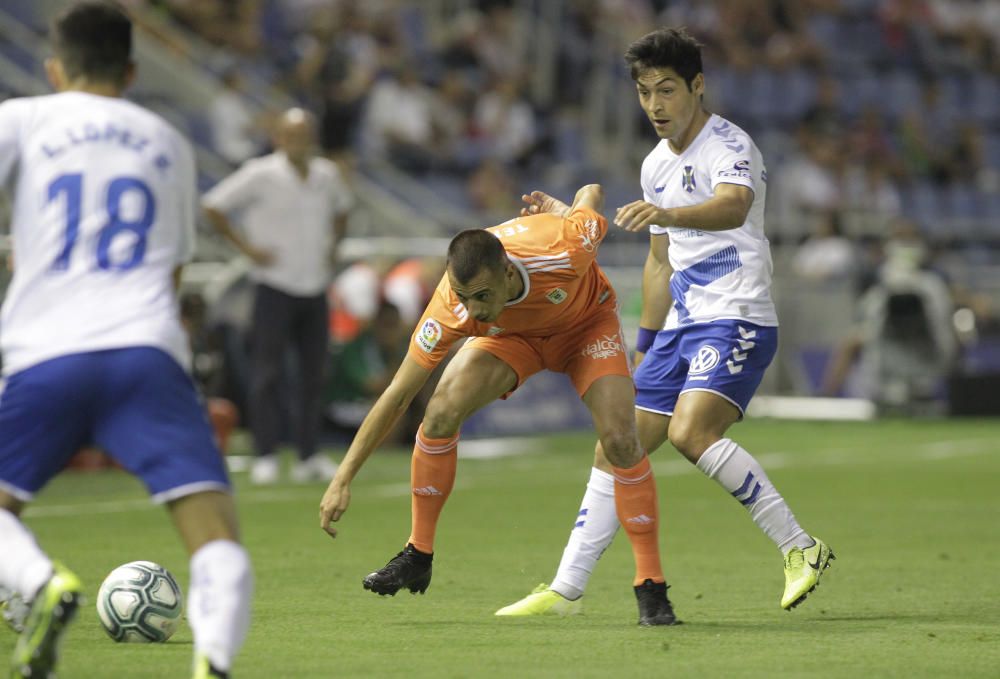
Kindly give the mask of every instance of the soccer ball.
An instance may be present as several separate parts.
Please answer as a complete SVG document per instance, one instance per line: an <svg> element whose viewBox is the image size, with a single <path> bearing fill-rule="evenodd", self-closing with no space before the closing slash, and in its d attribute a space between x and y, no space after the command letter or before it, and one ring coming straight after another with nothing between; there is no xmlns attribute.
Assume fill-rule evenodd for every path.
<svg viewBox="0 0 1000 679"><path fill-rule="evenodd" d="M101 622L108 635L116 642L140 643L163 642L170 638L177 629L183 605L180 588L171 573L158 564L147 561L134 561L118 567L109 574L100 587L96 607Z"/></svg>

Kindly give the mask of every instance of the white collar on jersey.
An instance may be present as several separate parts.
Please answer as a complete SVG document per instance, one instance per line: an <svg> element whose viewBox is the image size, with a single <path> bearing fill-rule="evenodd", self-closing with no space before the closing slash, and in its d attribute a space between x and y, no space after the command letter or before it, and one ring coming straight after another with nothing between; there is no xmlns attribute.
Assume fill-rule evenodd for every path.
<svg viewBox="0 0 1000 679"><path fill-rule="evenodd" d="M524 265L517 259L508 254L508 259L514 264L522 278L524 286L522 294L517 298L505 303L505 307L513 306L521 302L528 296L530 289L530 277Z"/></svg>

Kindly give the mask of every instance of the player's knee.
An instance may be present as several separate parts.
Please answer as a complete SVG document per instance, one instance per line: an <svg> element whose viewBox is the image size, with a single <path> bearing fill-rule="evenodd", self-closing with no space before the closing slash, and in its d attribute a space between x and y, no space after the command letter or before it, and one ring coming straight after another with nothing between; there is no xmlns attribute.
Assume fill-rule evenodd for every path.
<svg viewBox="0 0 1000 679"><path fill-rule="evenodd" d="M426 409L422 425L422 431L424 436L431 439L446 438L453 436L459 429L464 417L464 412L454 404L445 399L432 399Z"/></svg>
<svg viewBox="0 0 1000 679"><path fill-rule="evenodd" d="M674 418L671 422L668 433L668 438L672 445L683 455L694 463L711 444L709 433L703 431L688 420Z"/></svg>
<svg viewBox="0 0 1000 679"><path fill-rule="evenodd" d="M622 428L608 432L601 436L600 446L603 450L605 458L616 467L629 468L638 463L641 458L641 452L638 446L634 430Z"/></svg>

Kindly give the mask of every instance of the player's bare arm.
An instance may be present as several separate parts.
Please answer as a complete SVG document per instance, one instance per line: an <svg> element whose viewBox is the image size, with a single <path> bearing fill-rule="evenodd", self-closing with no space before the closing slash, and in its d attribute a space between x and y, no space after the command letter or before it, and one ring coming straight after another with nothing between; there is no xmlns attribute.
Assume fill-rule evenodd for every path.
<svg viewBox="0 0 1000 679"><path fill-rule="evenodd" d="M432 373L407 355L389 386L378 399L362 423L335 475L331 481L320 503L320 527L334 538L338 532L330 524L339 520L350 504L350 483L373 452L382 442L398 420L406 411L413 399Z"/></svg>
<svg viewBox="0 0 1000 679"><path fill-rule="evenodd" d="M668 208L661 208L645 201L639 200L619 208L616 212L614 223L625 230L635 232L643 230L653 225L695 229L703 231L723 231L738 228L744 224L754 199L753 190L741 185L721 182L716 188L712 198L698 205Z"/></svg>
<svg viewBox="0 0 1000 679"><path fill-rule="evenodd" d="M266 266L274 262L274 254L269 250L253 246L250 242L243 238L233 226L227 216L219 210L205 206L204 211L208 220L215 230L219 233L237 249L259 266Z"/></svg>
<svg viewBox="0 0 1000 679"><path fill-rule="evenodd" d="M570 212L580 207L588 208L596 212L602 212L604 205L604 194L603 187L599 184L589 184L580 188L576 194Z"/></svg>
<svg viewBox="0 0 1000 679"><path fill-rule="evenodd" d="M530 216L543 213L549 213L564 217L570 213L570 206L544 192L535 190L528 194L522 195L522 201L527 205L520 210L520 216Z"/></svg>
<svg viewBox="0 0 1000 679"><path fill-rule="evenodd" d="M604 201L603 188L598 184L591 184L581 187L576 194L572 205L568 205L544 192L540 191L533 191L529 194L522 195L522 201L527 205L521 209L520 216L529 216L544 213L550 213L562 217L567 217L576 207L583 206L599 212L603 207Z"/></svg>
<svg viewBox="0 0 1000 679"><path fill-rule="evenodd" d="M666 318L672 304L672 298L669 292L669 283L673 271L668 258L669 236L665 234L657 235L650 235L650 249L643 269L642 288L642 308L639 327L656 331L664 327ZM641 364L645 352L635 351L635 365Z"/></svg>

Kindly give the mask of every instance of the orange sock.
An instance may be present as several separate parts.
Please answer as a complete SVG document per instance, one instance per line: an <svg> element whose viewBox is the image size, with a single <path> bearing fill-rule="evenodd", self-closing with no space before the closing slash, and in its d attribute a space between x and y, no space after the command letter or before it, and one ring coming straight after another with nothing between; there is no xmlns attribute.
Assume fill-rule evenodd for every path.
<svg viewBox="0 0 1000 679"><path fill-rule="evenodd" d="M633 467L627 469L614 467L615 503L618 517L631 543L636 565L635 585L641 585L647 578L657 582L664 582L658 546L658 503L656 487L648 455L644 455L641 461Z"/></svg>
<svg viewBox="0 0 1000 679"><path fill-rule="evenodd" d="M411 461L411 482L412 498L411 502L412 526L409 541L417 550L426 553L432 553L437 522L444 505L453 487L456 473L458 432L453 437L442 439L431 439L424 436L421 425L416 437L416 441Z"/></svg>

